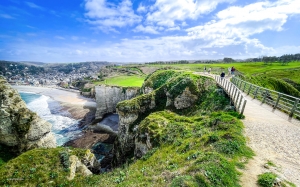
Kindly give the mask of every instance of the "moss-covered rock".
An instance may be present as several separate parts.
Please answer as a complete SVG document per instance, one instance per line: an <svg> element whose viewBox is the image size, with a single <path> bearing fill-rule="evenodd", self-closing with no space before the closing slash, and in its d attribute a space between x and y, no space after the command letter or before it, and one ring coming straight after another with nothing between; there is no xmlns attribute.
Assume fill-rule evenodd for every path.
<svg viewBox="0 0 300 187"><path fill-rule="evenodd" d="M4 80L0 78L0 143L10 147L14 150L20 153L25 151L31 149L39 147L56 147L56 141L53 134L51 132L51 124L44 120L38 117L36 113L30 111L26 106L25 102L21 98L19 94L16 90L12 89L10 85Z"/></svg>
<svg viewBox="0 0 300 187"><path fill-rule="evenodd" d="M140 144L140 139L133 139L136 137L135 132L139 127L141 121L147 117L150 113L167 109L180 114L185 114L200 110L201 107L206 105L200 105L208 100L212 101L211 96L215 96L216 83L213 79L195 75L188 73L168 70L166 71L157 71L147 78L144 87L150 87L156 90L142 95L130 100L121 102L117 106L117 111L119 115L119 134L118 139L119 143L115 146L116 156L116 164L120 164L124 159L124 155L131 155L130 153L135 152L137 157L144 155L151 146L149 143L144 145ZM149 134L142 134L142 138L149 140ZM211 109L215 110L217 108L201 108L207 112ZM211 106L219 105L221 102L216 102ZM139 145L139 149L134 148Z"/></svg>

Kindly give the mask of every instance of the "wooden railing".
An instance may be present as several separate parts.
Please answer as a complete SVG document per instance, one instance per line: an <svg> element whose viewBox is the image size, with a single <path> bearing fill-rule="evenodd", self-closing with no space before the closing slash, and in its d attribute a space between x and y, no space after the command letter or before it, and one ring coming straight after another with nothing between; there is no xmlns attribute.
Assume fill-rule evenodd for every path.
<svg viewBox="0 0 300 187"><path fill-rule="evenodd" d="M228 80L217 75L214 75L214 78L218 84L218 85L222 87L223 89L227 94L230 98L237 112L238 112L242 115L243 115L247 101L240 89L234 84Z"/></svg>
<svg viewBox="0 0 300 187"><path fill-rule="evenodd" d="M263 103L267 104L273 107L274 110L277 109L286 113L291 117L295 117L299 119L300 119L300 98L295 97L285 94L268 89L261 87L242 80L238 78L234 77L231 81L237 87L248 95L252 96L255 99L259 100Z"/></svg>

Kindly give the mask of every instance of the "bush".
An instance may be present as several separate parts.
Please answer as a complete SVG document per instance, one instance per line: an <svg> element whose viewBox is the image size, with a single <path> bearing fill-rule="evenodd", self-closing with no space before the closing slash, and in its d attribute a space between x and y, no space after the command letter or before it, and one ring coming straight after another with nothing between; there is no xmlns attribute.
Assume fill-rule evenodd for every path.
<svg viewBox="0 0 300 187"><path fill-rule="evenodd" d="M277 178L277 175L271 172L267 172L267 173L262 174L258 176L258 184L263 187L272 187L274 183L276 178Z"/></svg>

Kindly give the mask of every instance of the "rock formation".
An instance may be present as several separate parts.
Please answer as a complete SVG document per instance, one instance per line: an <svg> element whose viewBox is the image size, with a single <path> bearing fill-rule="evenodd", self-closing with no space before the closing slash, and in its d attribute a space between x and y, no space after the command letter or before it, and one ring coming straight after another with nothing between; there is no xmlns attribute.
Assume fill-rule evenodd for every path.
<svg viewBox="0 0 300 187"><path fill-rule="evenodd" d="M139 88L126 88L122 87L112 86L100 85L102 86L96 86L95 89L96 97L97 109L96 114L95 116L96 120L101 120L105 114L115 112L117 104L121 101L127 100L131 99L135 97L139 94Z"/></svg>
<svg viewBox="0 0 300 187"><path fill-rule="evenodd" d="M54 136L51 132L51 124L48 122L42 119L35 113L30 111L26 106L25 102L21 98L18 92L11 87L4 79L0 78L0 143L11 147L18 152L22 152L26 151L30 149L42 147L45 148L51 148L56 147L56 141Z"/></svg>
<svg viewBox="0 0 300 187"><path fill-rule="evenodd" d="M198 104L207 100L208 95L215 90L216 84L214 80L210 78L197 76L189 74L167 71L162 71L160 72L156 72L146 80L142 88L143 92L147 93L130 100L121 102L117 106L117 112L119 116L119 133L114 146L114 152L115 156L114 163L116 165L122 164L127 156L134 155L139 158L145 154L152 148L151 134L147 132L140 133L141 123L151 113L167 109L171 111L181 113L190 110L198 103ZM153 89L155 91L148 92Z"/></svg>

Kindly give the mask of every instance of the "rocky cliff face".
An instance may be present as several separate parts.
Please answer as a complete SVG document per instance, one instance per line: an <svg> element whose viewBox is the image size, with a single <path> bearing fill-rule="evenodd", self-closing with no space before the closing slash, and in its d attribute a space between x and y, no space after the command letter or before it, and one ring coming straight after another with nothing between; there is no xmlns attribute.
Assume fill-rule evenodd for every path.
<svg viewBox="0 0 300 187"><path fill-rule="evenodd" d="M95 117L97 120L102 119L105 114L115 112L117 104L121 101L127 100L131 99L135 97L139 94L139 88L126 88L114 86L110 86L103 85L99 86L96 86L95 89L96 97L97 109Z"/></svg>
<svg viewBox="0 0 300 187"><path fill-rule="evenodd" d="M120 102L117 106L117 111L119 115L119 134L114 146L114 151L115 155L114 164L117 165L121 164L127 156L133 155L138 158L147 153L152 147L153 143L151 140L155 135L145 131L146 132L140 130L142 124L147 126L143 120L150 114L157 111L161 111L166 109L178 113L184 113L192 110L196 105L201 103L208 99L208 95L215 90L216 84L214 80L210 78L202 77L189 74L167 71L160 72L156 72L146 80L142 89L145 94L142 95L128 101Z"/></svg>
<svg viewBox="0 0 300 187"><path fill-rule="evenodd" d="M18 92L11 87L4 79L0 78L0 143L12 147L17 151L22 152L26 151L30 149L42 147L45 148L51 148L56 147L56 141L54 135L50 132L51 128L51 124L48 122L40 118L37 114L30 111L26 106L25 102L21 98Z"/></svg>

